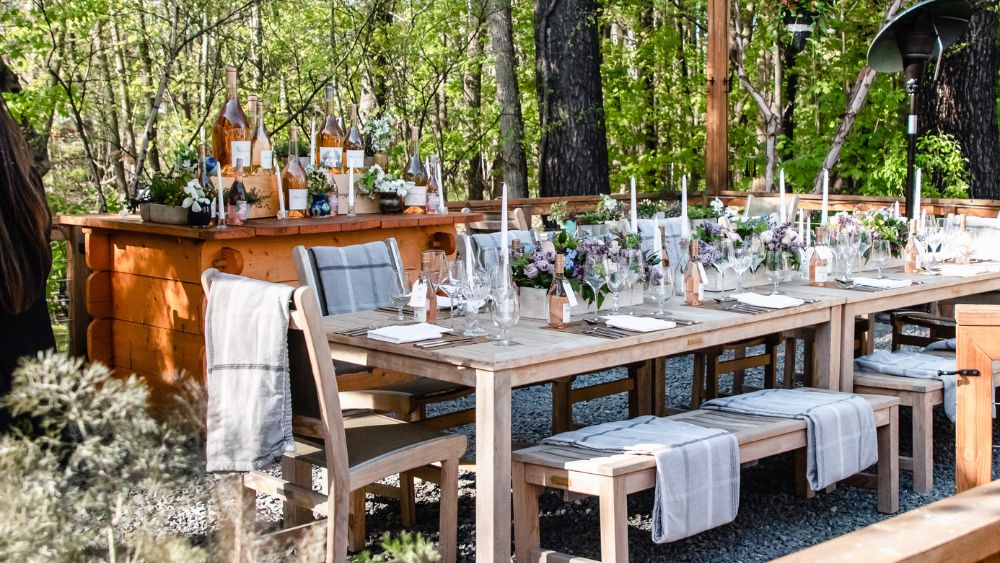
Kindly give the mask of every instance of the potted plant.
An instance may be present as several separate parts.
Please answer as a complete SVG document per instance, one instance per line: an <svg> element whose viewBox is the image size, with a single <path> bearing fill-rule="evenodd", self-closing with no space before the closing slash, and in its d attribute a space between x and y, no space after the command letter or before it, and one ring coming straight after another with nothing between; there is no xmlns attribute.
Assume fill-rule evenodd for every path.
<svg viewBox="0 0 1000 563"><path fill-rule="evenodd" d="M192 180L182 189L187 196L182 203L182 207L190 210L188 217L188 223L192 226L207 226L211 220L211 199L208 198L197 180Z"/></svg>
<svg viewBox="0 0 1000 563"><path fill-rule="evenodd" d="M336 195L336 186L330 182L330 177L325 169L310 165L306 169L308 185L308 191L311 198L311 203L309 209L309 214L314 217L328 216L335 212L333 207L330 203L329 195L332 194Z"/></svg>
<svg viewBox="0 0 1000 563"><path fill-rule="evenodd" d="M184 189L186 182L178 177L157 172L153 174L149 181L148 194L148 220L152 222L179 225L187 225L189 210L182 205L186 196Z"/></svg>

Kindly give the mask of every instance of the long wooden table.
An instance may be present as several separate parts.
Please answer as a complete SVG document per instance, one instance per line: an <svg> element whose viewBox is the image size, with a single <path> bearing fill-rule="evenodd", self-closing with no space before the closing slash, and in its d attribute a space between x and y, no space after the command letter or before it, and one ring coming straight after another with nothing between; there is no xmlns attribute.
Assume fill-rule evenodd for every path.
<svg viewBox="0 0 1000 563"><path fill-rule="evenodd" d="M394 370L471 386L476 389L476 556L478 561L506 561L510 559L511 489L511 389L516 387L697 350L760 335L810 326L817 327L813 372L815 376L814 386L836 389L838 383L843 297L834 296L793 308L756 315L749 315L708 308L692 308L673 302L669 308L677 318L699 321L695 325L612 340L544 328L540 321L522 319L512 333L517 346L501 347L486 343L435 350L428 350L338 334L339 330L387 323L389 315L377 312L325 317L332 358L349 362ZM654 310L646 305L636 308L647 315Z"/></svg>

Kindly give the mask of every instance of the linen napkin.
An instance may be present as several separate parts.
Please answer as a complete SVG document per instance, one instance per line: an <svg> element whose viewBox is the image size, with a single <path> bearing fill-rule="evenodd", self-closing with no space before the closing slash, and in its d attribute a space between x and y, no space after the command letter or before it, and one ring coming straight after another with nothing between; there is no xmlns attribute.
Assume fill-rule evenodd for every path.
<svg viewBox="0 0 1000 563"><path fill-rule="evenodd" d="M398 325L386 327L368 331L367 336L371 339L400 344L438 338L444 333L449 332L450 329L427 323L420 323L412 325Z"/></svg>
<svg viewBox="0 0 1000 563"><path fill-rule="evenodd" d="M677 326L675 322L659 319L647 317L638 317L630 315L614 315L606 317L606 324L612 327L635 332L650 332L674 328Z"/></svg>
<svg viewBox="0 0 1000 563"><path fill-rule="evenodd" d="M734 298L741 303L753 306L777 309L789 308L799 306L803 304L805 300L785 295L764 295L751 292L734 295Z"/></svg>
<svg viewBox="0 0 1000 563"><path fill-rule="evenodd" d="M938 272L945 277L962 277L960 278L970 277L996 270L996 264L965 264L961 265L951 264L940 264Z"/></svg>
<svg viewBox="0 0 1000 563"><path fill-rule="evenodd" d="M908 287L912 285L912 280L905 279L877 278L863 277L859 276L853 278L853 284L857 286L862 286L883 289L892 289Z"/></svg>

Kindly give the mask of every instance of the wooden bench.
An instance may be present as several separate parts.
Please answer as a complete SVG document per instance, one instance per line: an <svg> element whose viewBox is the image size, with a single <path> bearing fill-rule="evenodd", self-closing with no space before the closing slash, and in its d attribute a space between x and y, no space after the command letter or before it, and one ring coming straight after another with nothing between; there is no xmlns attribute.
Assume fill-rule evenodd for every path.
<svg viewBox="0 0 1000 563"><path fill-rule="evenodd" d="M600 501L601 557L603 561L623 562L628 560L627 494L654 488L656 467L653 456L625 454L604 454L579 448L545 445L514 451L512 465L513 481L515 548L517 561L589 561L541 548L538 497L544 487L597 496ZM792 451L796 452L796 489L801 495L810 496L805 474L806 423L802 420L746 415L706 410L693 410L669 418L704 427L725 429L734 434L739 442L741 464ZM898 398L866 395L875 412L878 444L878 512L891 513L898 511Z"/></svg>

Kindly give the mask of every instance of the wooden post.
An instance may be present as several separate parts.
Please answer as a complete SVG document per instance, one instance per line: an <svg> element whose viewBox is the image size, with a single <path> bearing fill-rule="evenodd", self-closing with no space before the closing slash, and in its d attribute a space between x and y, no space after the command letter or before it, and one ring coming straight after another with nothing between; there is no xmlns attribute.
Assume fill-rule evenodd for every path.
<svg viewBox="0 0 1000 563"><path fill-rule="evenodd" d="M956 306L957 330L956 369L974 369L979 371L979 376L957 376L956 441L956 488L958 493L991 482L992 460L992 407L994 392L992 377L992 362L994 358L1000 359L1000 306L993 306L960 304Z"/></svg>
<svg viewBox="0 0 1000 563"><path fill-rule="evenodd" d="M704 199L717 195L728 188L728 139L727 132L728 110L729 68L729 0L708 0L708 41L706 123L706 189L704 193Z"/></svg>
<svg viewBox="0 0 1000 563"><path fill-rule="evenodd" d="M86 261L85 237L82 228L77 226L63 226L69 233L66 238L68 262L67 266L69 302L69 352L72 356L87 356L87 332L91 319L87 309L85 291L87 279L91 272Z"/></svg>

